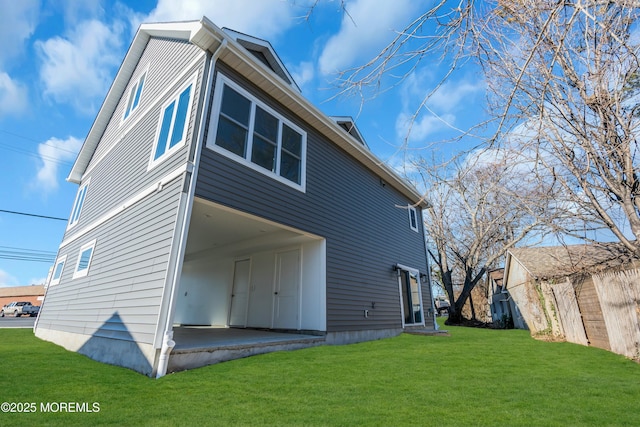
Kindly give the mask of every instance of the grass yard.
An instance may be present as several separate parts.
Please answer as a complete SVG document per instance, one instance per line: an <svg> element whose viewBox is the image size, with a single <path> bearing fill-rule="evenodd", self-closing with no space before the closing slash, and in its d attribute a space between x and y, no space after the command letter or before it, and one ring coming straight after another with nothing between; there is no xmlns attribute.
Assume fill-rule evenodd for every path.
<svg viewBox="0 0 640 427"><path fill-rule="evenodd" d="M169 375L157 381L122 368L104 365L35 338L30 330L0 329L0 402L13 402L15 407L35 404L36 413L0 413L0 425L108 425L119 426L138 425L161 426L186 425L303 425L457 426L478 425L537 426L640 425L640 365L610 352L566 343L550 343L532 340L527 332L515 330L484 330L448 327L451 337L432 337L405 335L390 339L345 346L329 346L263 355ZM53 403L50 409L56 409L61 402L99 403L99 413L41 412L41 404Z"/></svg>

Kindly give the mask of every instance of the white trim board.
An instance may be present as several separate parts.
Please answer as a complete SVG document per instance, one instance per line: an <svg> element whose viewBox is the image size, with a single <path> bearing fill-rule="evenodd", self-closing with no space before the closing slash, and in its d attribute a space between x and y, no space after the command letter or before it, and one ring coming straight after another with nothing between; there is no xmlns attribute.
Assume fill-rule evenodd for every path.
<svg viewBox="0 0 640 427"><path fill-rule="evenodd" d="M157 191L161 191L163 187L186 172L191 170L192 166L187 162L180 167L128 199L118 206L112 209L102 216L90 224L81 229L80 231L62 242L59 247L61 249L119 214L128 208L136 204Z"/></svg>

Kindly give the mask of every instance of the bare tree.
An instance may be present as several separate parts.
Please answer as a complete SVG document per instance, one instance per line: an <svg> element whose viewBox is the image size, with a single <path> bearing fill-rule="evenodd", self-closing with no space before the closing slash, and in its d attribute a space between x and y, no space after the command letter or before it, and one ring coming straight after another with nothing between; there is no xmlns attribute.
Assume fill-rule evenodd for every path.
<svg viewBox="0 0 640 427"><path fill-rule="evenodd" d="M488 85L490 109L494 124L483 143L494 147L507 141L520 143L522 151L530 152L534 166L531 173L545 184L553 182L558 199L541 213L548 225L566 234L585 238L584 229L601 229L613 234L630 251L640 256L640 185L638 147L640 62L638 58L640 39L638 24L640 2L636 0L502 0L487 1L463 0L452 1L442 0L411 22L371 61L341 73L339 80L343 92L371 90L375 93L389 78L399 82L421 66L424 59L438 57L450 64L443 81L426 92L414 116L424 113L428 100L465 61L471 60L480 65Z"/></svg>
<svg viewBox="0 0 640 427"><path fill-rule="evenodd" d="M434 247L429 252L438 270L438 274L451 302L448 325L462 322L462 309L473 289L488 271L501 262L508 249L543 229L539 213L553 196L551 187L540 186L540 181L531 179L530 162L520 162L522 156L503 150L491 150L469 155L463 160L453 162L443 167L433 167L423 159L417 165L424 184L428 189L428 198L430 205L426 212L425 227ZM456 299L454 293L454 285L462 285L462 290Z"/></svg>
<svg viewBox="0 0 640 427"><path fill-rule="evenodd" d="M564 214L550 223L569 234L582 237L584 228L599 228L609 231L632 252L640 256L640 183L637 171L639 166L637 137L640 129L637 81L640 65L638 58L640 37L637 26L640 1L612 1L535 2L533 7L528 2L502 1L489 21L502 27L501 31L488 31L479 44L486 47L479 57L489 76L496 110L505 122L518 123L523 136L519 142L537 154L540 175L554 178L562 196Z"/></svg>

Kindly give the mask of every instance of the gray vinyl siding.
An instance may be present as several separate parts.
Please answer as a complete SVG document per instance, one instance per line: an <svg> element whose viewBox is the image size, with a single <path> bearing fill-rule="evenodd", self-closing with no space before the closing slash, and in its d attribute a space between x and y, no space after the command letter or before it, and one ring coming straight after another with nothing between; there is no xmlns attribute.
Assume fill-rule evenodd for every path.
<svg viewBox="0 0 640 427"><path fill-rule="evenodd" d="M115 124L119 124L127 94L124 94L105 135L98 146L90 164L90 170L83 179L83 183L89 181L89 185L79 222L66 232L63 240L73 236L95 220L185 163L196 125L196 106L200 93L205 57L166 93L167 85L153 84L154 80L162 80L166 83L173 81L176 76L168 72L178 73L165 60L161 50L154 49L152 59L145 51L134 75L134 79L139 75L138 71L146 69L148 60L159 61L159 66L155 62L148 69L149 86L145 87L141 104L134 113L133 119L139 119L135 127L123 136L108 132ZM183 84L192 80L196 75L192 104L191 116L188 122L186 145L152 169L148 170L151 154L155 147L156 134L163 104L176 95ZM169 56L172 60L184 65L193 59L192 46L176 40L175 44L185 49L185 60ZM94 165L94 161L103 146L112 146L111 151L98 163ZM157 41L162 48L168 44L168 40L150 39L147 49L155 46ZM137 117L148 106L152 106L143 117ZM118 140L109 139L108 134ZM165 74L160 74L163 69L167 70ZM166 94L159 98L162 93Z"/></svg>
<svg viewBox="0 0 640 427"><path fill-rule="evenodd" d="M89 184L79 222L66 232L58 256L68 255L59 285L50 286L39 320L39 328L50 329L153 344L166 278L166 272L174 236L179 202L185 176L179 176L167 185L87 232L87 227L137 194L150 187L186 163L190 144L196 133L198 107L205 56L177 82L169 86L202 51L184 42L151 38L131 80L136 81L151 61L140 105L130 118L137 121L134 127L123 136L119 127L128 90L124 94L92 158L89 171L82 179ZM194 80L191 115L187 120L186 144L152 169L148 170L162 108L167 101L176 96L182 85ZM88 277L71 279L80 247L94 239L96 243ZM100 153L107 153L99 162L94 161Z"/></svg>
<svg viewBox="0 0 640 427"><path fill-rule="evenodd" d="M110 121L88 167L90 170L96 161L119 139L120 133L124 130L151 106L160 107L156 105L159 96L176 77L182 73L187 65L203 54L201 49L185 41L171 39L151 38L148 43L146 48ZM138 80L147 69L142 96L139 104L135 111L123 122L122 118L130 89Z"/></svg>
<svg viewBox="0 0 640 427"><path fill-rule="evenodd" d="M426 272L425 249L421 223L419 233L411 230L406 206L410 202L399 192L334 144L327 140L222 64L219 68L227 76L234 79L254 95L307 132L306 193L301 192L231 160L207 148L203 148L196 191L197 196L321 236L326 238L327 272L327 331L398 328L402 326L398 281L392 266L398 263ZM431 306L431 297L428 285L424 284L422 290L425 315ZM368 320L363 317L363 309L371 309ZM216 135L207 135L212 140ZM370 308L374 301L375 309Z"/></svg>
<svg viewBox="0 0 640 427"><path fill-rule="evenodd" d="M147 198L83 237L62 248L59 254L67 257L60 283L49 287L38 327L101 337L114 338L152 344L156 328L174 230L182 180L176 179L155 196ZM73 275L81 247L95 238L96 242L88 276L74 279Z"/></svg>

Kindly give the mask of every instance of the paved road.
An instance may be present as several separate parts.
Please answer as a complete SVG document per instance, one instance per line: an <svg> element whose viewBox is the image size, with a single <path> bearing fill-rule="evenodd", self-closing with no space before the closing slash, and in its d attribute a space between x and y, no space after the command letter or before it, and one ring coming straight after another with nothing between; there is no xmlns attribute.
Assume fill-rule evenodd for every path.
<svg viewBox="0 0 640 427"><path fill-rule="evenodd" d="M0 320L0 328L33 328L36 317L21 317L17 318L13 317L2 317Z"/></svg>

